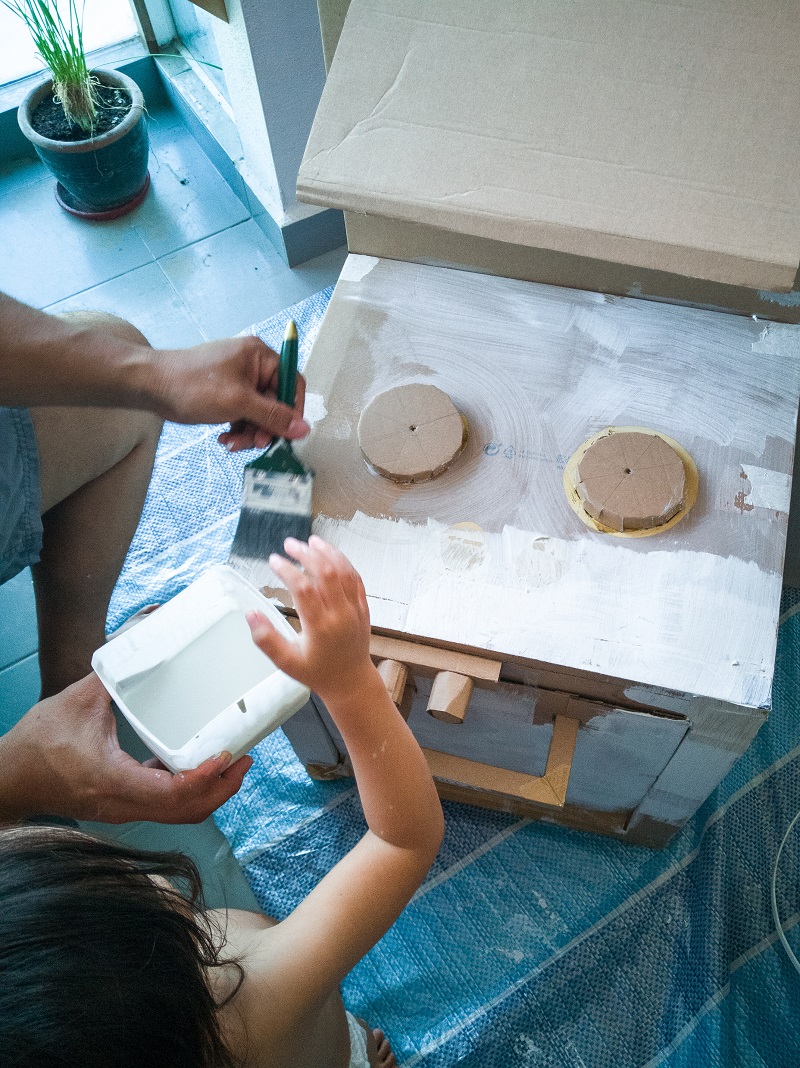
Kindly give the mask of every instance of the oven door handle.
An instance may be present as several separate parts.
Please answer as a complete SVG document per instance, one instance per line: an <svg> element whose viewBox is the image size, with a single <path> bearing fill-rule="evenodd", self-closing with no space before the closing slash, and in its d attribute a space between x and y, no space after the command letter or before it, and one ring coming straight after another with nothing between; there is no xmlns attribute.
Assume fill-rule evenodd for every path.
<svg viewBox="0 0 800 1068"><path fill-rule="evenodd" d="M553 732L544 776L535 776L496 767L431 749L422 748L434 780L443 784L502 795L515 799L560 808L564 806L580 721L557 714L553 722Z"/></svg>

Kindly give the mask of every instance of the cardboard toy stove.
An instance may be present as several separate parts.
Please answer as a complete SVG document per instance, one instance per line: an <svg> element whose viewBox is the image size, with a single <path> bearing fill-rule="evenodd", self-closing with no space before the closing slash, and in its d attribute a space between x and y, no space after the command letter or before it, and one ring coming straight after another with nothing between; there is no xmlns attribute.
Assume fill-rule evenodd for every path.
<svg viewBox="0 0 800 1068"><path fill-rule="evenodd" d="M797 55L800 27L791 0L673 5L622 2L352 0L320 3L330 73L298 179L301 199L346 209L350 252L306 369L313 431L299 451L315 472L315 530L347 552L365 579L373 625L373 656L423 747L443 795L661 846L694 812L748 745L769 712L791 485L800 365L800 294L793 291L800 258L800 141L793 134L800 101ZM409 405L408 420L367 445L359 435L360 414L379 394L413 384L435 386L465 421L464 448L427 482L395 482L386 452L417 448L412 466L429 476L417 434L437 453L436 418ZM595 468L585 454L610 428L657 447L675 477L664 502L604 506L626 476L650 502L658 480L637 452L620 471ZM317 698L283 728L312 775L349 774L347 750Z"/></svg>

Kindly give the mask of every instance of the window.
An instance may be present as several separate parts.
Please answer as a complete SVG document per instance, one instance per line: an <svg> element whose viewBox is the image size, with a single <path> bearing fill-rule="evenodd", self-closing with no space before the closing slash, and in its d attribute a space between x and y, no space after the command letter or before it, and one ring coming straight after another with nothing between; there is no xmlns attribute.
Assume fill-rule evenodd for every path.
<svg viewBox="0 0 800 1068"><path fill-rule="evenodd" d="M78 0L78 10L84 9L83 24L84 46L86 52L139 36L129 0L85 0L85 5ZM35 51L28 31L23 21L4 6L0 4L0 84L4 84L42 70L44 65ZM68 11L68 0L58 0L58 8L66 15Z"/></svg>

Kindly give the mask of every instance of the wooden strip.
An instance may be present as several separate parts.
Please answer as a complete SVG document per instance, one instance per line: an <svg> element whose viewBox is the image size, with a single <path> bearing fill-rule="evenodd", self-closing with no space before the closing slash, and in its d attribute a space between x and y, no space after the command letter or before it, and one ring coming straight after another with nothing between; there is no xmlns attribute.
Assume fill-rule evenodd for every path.
<svg viewBox="0 0 800 1068"><path fill-rule="evenodd" d="M553 735L545 775L540 777L515 772L423 747L423 751L434 779L450 784L493 793L563 809L579 723L558 715L554 721Z"/></svg>
<svg viewBox="0 0 800 1068"><path fill-rule="evenodd" d="M553 790L545 777L539 777L495 767L438 751L422 748L431 772L435 780L466 786L476 790L492 792L555 807L561 807Z"/></svg>
<svg viewBox="0 0 800 1068"><path fill-rule="evenodd" d="M370 641L370 652L373 658L381 660L387 659L400 661L412 667L427 669L434 672L449 671L485 681L494 682L498 681L502 664L498 661L486 659L467 654L388 637L372 633Z"/></svg>
<svg viewBox="0 0 800 1068"><path fill-rule="evenodd" d="M579 725L579 721L563 716L555 716L553 724L553 733L545 772L545 776L556 798L556 804L560 807L564 806Z"/></svg>

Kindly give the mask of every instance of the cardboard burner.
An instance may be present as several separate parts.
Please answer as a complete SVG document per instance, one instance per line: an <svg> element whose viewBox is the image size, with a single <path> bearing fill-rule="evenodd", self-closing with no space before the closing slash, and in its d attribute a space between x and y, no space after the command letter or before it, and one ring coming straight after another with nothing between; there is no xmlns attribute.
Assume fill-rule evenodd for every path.
<svg viewBox="0 0 800 1068"><path fill-rule="evenodd" d="M410 384L396 387L374 397L363 411L358 424L358 437L361 450L368 464L385 477L400 483L417 483L430 480L449 468L466 444L468 433L466 422L445 393L430 384Z"/></svg>
<svg viewBox="0 0 800 1068"><path fill-rule="evenodd" d="M283 673L254 645L244 613L259 610L288 638L295 641L296 633L270 602L227 565L216 565L178 595L95 652L91 665L131 726L156 756L172 771L188 770L226 750L236 759L294 714L309 698L309 690Z"/></svg>

